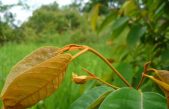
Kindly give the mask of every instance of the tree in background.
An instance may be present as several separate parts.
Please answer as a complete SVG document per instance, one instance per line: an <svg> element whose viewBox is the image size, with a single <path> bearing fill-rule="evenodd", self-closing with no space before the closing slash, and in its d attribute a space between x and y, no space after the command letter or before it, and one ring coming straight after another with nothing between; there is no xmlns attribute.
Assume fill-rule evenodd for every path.
<svg viewBox="0 0 169 109"><path fill-rule="evenodd" d="M57 3L55 2L48 5L44 5L42 6L38 9L34 11L32 16L29 18L27 22L25 22L20 26L19 27L14 24L15 18L15 17L9 10L14 7L17 6L27 7L27 6L24 2L24 1L20 3L12 5L3 5L1 2L2 11L0 11L4 13L3 20L2 22L1 20L1 34L0 39L2 43L4 43L10 41L22 41L32 39L30 40L35 40L39 39L44 36L46 37L50 35L50 36L54 36L52 35L58 33L60 34L64 32L65 33L68 31L72 31L76 29L76 30L80 29L83 31L87 30L85 29L87 24L87 19L79 12L78 7L77 5L72 3L70 5L59 8Z"/></svg>
<svg viewBox="0 0 169 109"><path fill-rule="evenodd" d="M24 8L28 8L28 7L24 2L20 1L17 4L5 5L0 1L0 15L1 13L0 18L0 44L2 44L9 41L16 41L20 40L20 36L18 36L17 32L17 28L18 28L16 24L14 24L15 19L15 15L14 14L10 12L10 9L16 6L22 6Z"/></svg>
<svg viewBox="0 0 169 109"><path fill-rule="evenodd" d="M14 19L14 17L12 13L8 11L12 6L13 8L13 5L3 5L1 1L0 2L0 12L2 15L0 17L0 43L4 42L4 41L8 40L8 38L10 34L12 31L12 29L9 25L10 23L11 25Z"/></svg>
<svg viewBox="0 0 169 109"><path fill-rule="evenodd" d="M48 37L50 33L51 38L54 34L58 33L60 34L65 33L69 31L73 31L78 29L82 29L85 30L85 25L88 25L85 22L88 20L78 11L77 7L71 4L71 5L60 8L59 8L57 3L55 1L54 3L47 5L45 5L34 11L32 16L31 16L27 22L23 23L21 27L20 28L24 37L31 37L37 39L41 37L41 35L47 34Z"/></svg>

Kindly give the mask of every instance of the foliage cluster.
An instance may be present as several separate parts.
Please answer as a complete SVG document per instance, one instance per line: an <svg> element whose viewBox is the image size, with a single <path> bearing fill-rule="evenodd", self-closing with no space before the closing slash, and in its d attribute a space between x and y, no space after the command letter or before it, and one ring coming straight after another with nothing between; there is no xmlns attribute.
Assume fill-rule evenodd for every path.
<svg viewBox="0 0 169 109"><path fill-rule="evenodd" d="M54 35L60 34L64 34L69 33L75 35L76 38L76 35L84 35L82 36L89 34L89 32L91 32L89 28L88 30L87 14L83 13L83 14L79 12L77 8L71 5L60 8L59 8L57 3L55 2L53 3L48 5L44 5L42 6L38 9L34 11L32 16L28 19L28 21L24 23L19 27L15 26L11 26L9 21L3 22L2 21L0 27L2 28L1 31L1 43L4 43L10 41L15 41L19 42L31 40L35 41L48 39L53 38ZM13 18L12 18L14 21L14 15L10 14ZM5 19L9 19L9 15L7 18L3 18Z"/></svg>
<svg viewBox="0 0 169 109"><path fill-rule="evenodd" d="M27 40L36 41L36 45L31 49L39 47L41 45L50 44L62 46L71 43L77 43L95 46L97 46L102 53L108 57L112 57L105 60L113 63L121 74L132 87L135 88L139 85L140 91L133 89L123 88L125 85L117 75L109 74L112 71L107 70L103 64L99 64L99 61L93 57L88 55L88 58L84 57L78 60L76 64L73 65L74 69L69 70L68 76L63 84L58 92L60 94L55 94L48 99L41 102L33 108L56 108L57 103L64 103L56 99L62 97L64 98L65 93L68 93L69 88L71 91L70 98L65 98L66 100L67 107L60 105L63 109L68 108L75 98L83 92L99 84L96 82L90 82L84 86L75 86L70 83L70 72L74 71L79 72L81 67L78 67L80 62L83 66L90 68L94 72L105 80L121 88L118 90L103 86L95 88L82 96L71 105L71 108L97 108L98 105L100 109L109 108L113 108L117 106L128 106L129 109L142 108L150 108L155 107L158 109L166 108L166 100L163 96L168 96L168 75L165 71L164 76L161 70L148 69L146 72L146 64L143 70L143 64L148 61L151 61L151 67L159 69L169 70L169 42L169 30L168 21L169 23L168 6L169 2L161 0L156 1L138 0L96 0L91 0L86 5L83 11L92 11L90 17L92 29L96 31L101 37L87 37L95 34L88 29L87 16L83 13L78 12L76 8L70 6L59 10L58 6L55 3L48 6L43 6L34 12L32 17L17 30L16 35L12 38L19 40ZM74 78L78 79L77 83L82 83L88 81L83 79L87 76L82 76L82 82L76 74ZM11 31L14 29L9 29L10 32L6 32L10 38L9 40L13 40L11 37L13 33ZM156 82L162 89L162 90L155 84L151 80L147 79L143 81L145 77L149 78ZM7 102L5 97L11 96L7 91L7 95L4 95L4 101ZM148 74L149 71L154 72L152 75L156 75L155 77ZM132 105L129 100L133 100L134 104L140 104L138 105ZM23 81L24 75L17 75L17 77L21 77ZM17 80L12 82L14 87ZM50 95L54 90L49 87L51 91ZM53 75L52 70L51 72L46 72ZM134 93L135 96L129 96ZM159 102L150 102L154 100ZM144 76L142 76L142 72L144 72ZM85 90L82 88L87 87ZM87 52L81 49L83 52ZM106 49L109 52L105 52ZM75 87L78 89L75 91ZM49 103L52 106L48 106ZM41 97L45 98L46 96Z"/></svg>
<svg viewBox="0 0 169 109"><path fill-rule="evenodd" d="M19 7L26 8L28 7L25 3L24 4L22 0L19 0L21 1L17 1L19 2L15 4L6 5L8 4L3 4L1 0L0 3L0 45L4 44L5 43L10 41L14 42L18 42L22 40L23 39L21 35L20 37L19 31L20 32L17 25L16 25L14 21L15 21L15 15L9 10L12 9L14 7Z"/></svg>
<svg viewBox="0 0 169 109"><path fill-rule="evenodd" d="M168 55L169 57L169 34L168 36L169 30L169 25L168 27L169 18L167 10L168 10L168 6L169 2L167 1L160 0L156 1L136 0L130 0L118 2L114 2L110 0L106 1L111 4L115 4L113 5L115 6L109 7L109 14L105 16L100 16L99 14L99 10L103 7L95 8L98 6L99 2L94 5L93 10L95 14L93 14L92 18L91 23L93 27L98 33L102 33L102 32L106 33L106 35L110 36L109 38L111 42L111 46L114 46L114 53L119 55L115 58L120 62L125 62L131 65L134 71L133 80L132 84L135 85L134 84L138 82L139 78L135 77L137 75L141 75L140 71L141 66L147 61L151 61L152 63L151 65L159 69L164 69L168 70L169 68L168 64L169 64ZM99 21L97 24L97 18L99 18L99 16L103 18L104 20L100 23Z"/></svg>
<svg viewBox="0 0 169 109"><path fill-rule="evenodd" d="M73 8L69 7L64 9L59 9L57 4L52 4L47 6L43 6L35 11L34 11L33 15L29 20L29 21L23 24L21 28L25 31L25 35L29 34L27 31L29 32L30 29L32 29L32 32L38 37L40 33L41 34L47 33L47 32L52 34L53 33L62 33L64 32L73 30L78 28L82 25L80 20L84 19L83 18L77 10L72 7Z"/></svg>
<svg viewBox="0 0 169 109"><path fill-rule="evenodd" d="M154 108L159 109L167 109L166 98L169 104L168 92L169 90L169 86L168 79L169 71L163 70L157 70L153 68L149 68L149 62L144 65L144 71L140 82L137 86L137 90L133 89L134 88L121 73L118 72L105 57L94 49L90 47L84 45L80 45L70 44L62 48L50 47L46 47L40 48L35 51L26 57L14 66L8 75L4 86L1 93L1 97L3 102L4 109L24 109L33 105L54 93L61 83L64 77L67 68L71 61L75 60L75 59L88 51L92 53L97 56L105 62L124 84L128 86L128 88L120 87L114 85L106 82L95 75L86 69L82 69L89 74L87 75L79 76L73 73L73 81L78 84L83 84L90 80L96 80L110 87L101 86L94 89L90 91L82 96L71 105L70 109L84 109L88 108L91 109L95 108L104 109L113 109L111 108L119 109L123 108L132 109L137 109L135 108L144 109ZM165 92L166 99L162 96L157 93L151 92L143 92L138 90L142 84L145 77L149 78L159 85L163 90L164 94ZM70 52L75 50L81 50L74 55ZM152 72L157 76L151 76L147 73Z"/></svg>
<svg viewBox="0 0 169 109"><path fill-rule="evenodd" d="M100 85L97 82L93 81L91 81L86 84L80 86L73 83L72 84L71 75L72 72L76 72L81 75L81 68L84 67L91 69L92 72L96 72L97 76L102 77L106 80L111 81L108 79L112 77L111 69L107 68L105 64L96 57L88 53L76 59L76 61L75 61L70 64L66 74L62 83L59 87L57 91L51 96L41 101L31 108L32 109L44 109L42 108L49 109L53 109L57 108L62 109L68 109L73 101L77 99L81 94L87 91L91 88L96 85ZM112 47L108 46L107 45L107 49L105 49L105 44L106 38L98 39L95 37L77 37L72 41L72 37L74 39L74 37L69 34L59 35L60 34L55 34L51 39L49 38L44 41L37 42L37 41L28 42L20 43L8 43L1 47L0 50L1 54L0 55L1 64L0 62L0 91L4 85L5 81L5 79L10 71L10 70L15 64L29 53L34 50L40 47L44 46L48 46L50 45L55 46L57 45L59 47L72 43L72 42L81 44L86 44L91 46L95 48L106 55L107 58L111 58L111 54L110 51ZM0 99L0 107L2 106L2 102ZM87 39L84 38L89 38Z"/></svg>
<svg viewBox="0 0 169 109"><path fill-rule="evenodd" d="M121 37L121 40L125 40L125 43L121 43L126 47L128 48L126 52L134 52L134 54L129 53L132 57L136 57L133 55L136 54L141 54L136 56L140 57L141 58L137 60L133 60L133 63L137 63L144 59L145 62L145 58L146 57L140 55L142 54L146 53L148 50L150 53L149 60L153 61L154 63L155 64L163 62L165 64L163 65L158 65L159 69L161 67L168 67L164 65L167 64L165 60L169 59L168 58L167 56L169 48L169 43L168 45L169 39L168 31L169 27L168 24L169 20L168 11L168 6L169 2L160 0L158 1L147 1L143 0L139 1L135 0L128 0L123 3L119 9L117 8L111 8L110 11L109 15L105 17L105 19L99 27L98 25L98 32L102 31L107 25L110 29L108 30L111 35L113 39L118 39L116 38ZM156 57L160 57L160 59L158 59L158 62L154 62L154 58L158 58ZM142 51L144 47L145 52L143 51ZM149 48L153 48L151 50L151 52ZM137 51L141 52L137 53Z"/></svg>
<svg viewBox="0 0 169 109"><path fill-rule="evenodd" d="M14 17L12 13L8 11L12 6L13 8L13 5L3 5L1 1L0 2L0 13L4 13L0 16L0 43L10 40L14 40L18 38L14 36L16 35L13 35L14 31L10 25L13 23Z"/></svg>

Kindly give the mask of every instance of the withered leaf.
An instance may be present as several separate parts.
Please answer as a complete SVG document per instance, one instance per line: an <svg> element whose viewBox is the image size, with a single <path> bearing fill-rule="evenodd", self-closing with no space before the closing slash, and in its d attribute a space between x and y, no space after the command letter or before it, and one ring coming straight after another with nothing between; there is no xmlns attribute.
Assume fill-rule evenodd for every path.
<svg viewBox="0 0 169 109"><path fill-rule="evenodd" d="M157 74L160 80L168 84L169 87L169 71L165 70L158 70ZM161 87L163 91L164 92L167 99L167 102L169 108L169 90L165 89L167 88Z"/></svg>
<svg viewBox="0 0 169 109"><path fill-rule="evenodd" d="M158 77L148 76L146 77L148 77L157 83L163 91L167 99L167 103L169 108L169 71L165 70L156 70L156 73Z"/></svg>
<svg viewBox="0 0 169 109"><path fill-rule="evenodd" d="M28 56L26 57L13 67L11 71L7 77L5 84L2 91L1 96L4 106L5 109L23 109L33 105L39 101L49 96L56 90L63 79L67 66L71 59L71 55L69 54L59 54L57 50L59 50L57 48L53 47L45 47L37 50Z"/></svg>
<svg viewBox="0 0 169 109"><path fill-rule="evenodd" d="M169 71L165 70L158 70L157 74L160 79L161 80L166 83L169 84Z"/></svg>

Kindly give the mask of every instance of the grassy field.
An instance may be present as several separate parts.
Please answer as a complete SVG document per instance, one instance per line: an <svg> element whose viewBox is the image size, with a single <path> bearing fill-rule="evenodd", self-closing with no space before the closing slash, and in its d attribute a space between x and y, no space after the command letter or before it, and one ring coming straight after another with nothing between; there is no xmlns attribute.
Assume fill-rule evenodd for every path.
<svg viewBox="0 0 169 109"><path fill-rule="evenodd" d="M83 67L86 68L97 75L105 80L111 80L112 78L112 71L107 67L105 63L104 63L97 57L90 53L86 53L72 62L69 66L66 73L64 80L57 91L54 94L43 101L41 101L35 106L31 108L34 109L68 109L71 103L84 92L96 85L98 85L98 83L94 81L89 81L87 84L83 85L77 85L72 82L71 79L72 72L74 72L78 74L86 74L81 70ZM34 41L17 44L18 43L8 43L3 46L0 47L0 81L1 79L0 86L0 90L2 89L5 79L7 75L10 71L11 67L17 63L20 60L32 51L40 47L45 46L54 46L61 47L67 44L73 43L80 44L84 44L90 46L94 48L104 55L107 58L111 58L113 57L112 48L107 45L106 44L106 40L102 38L103 39L101 39L97 37L84 38L82 37L74 38L74 36L65 35L63 36L59 36L57 35L53 37L46 39L42 39L38 41Z"/></svg>

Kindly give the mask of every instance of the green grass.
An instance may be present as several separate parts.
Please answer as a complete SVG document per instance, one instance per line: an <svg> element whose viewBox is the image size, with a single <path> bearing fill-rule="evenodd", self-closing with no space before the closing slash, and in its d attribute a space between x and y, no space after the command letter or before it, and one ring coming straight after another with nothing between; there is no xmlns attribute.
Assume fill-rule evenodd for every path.
<svg viewBox="0 0 169 109"><path fill-rule="evenodd" d="M90 53L87 53L79 57L72 62L69 66L66 73L65 77L62 83L55 93L54 94L43 101L41 101L36 105L31 108L34 109L68 109L71 103L81 95L81 94L89 89L94 86L98 84L98 83L94 81L90 81L88 82L84 85L80 85L74 84L71 80L72 71L73 72L80 74L86 74L81 70L83 67L86 68L97 75L97 76L101 77L106 80L110 80L112 75L112 71L107 67L105 63L104 63L97 57ZM20 60L32 51L40 47L45 46L54 46L61 47L67 44L74 43L80 44L84 44L92 47L96 49L107 57L109 58L112 57L112 51L111 53L112 48L108 46L106 46L106 40L97 38L98 37L77 37L76 40L72 40L76 36L70 36L67 33L63 36L56 35L50 38L49 36L47 39L44 38L38 41L34 41L17 44L18 43L8 43L1 47L0 48L0 81L1 79L0 86L0 91L2 88L6 77L13 65L14 65Z"/></svg>

